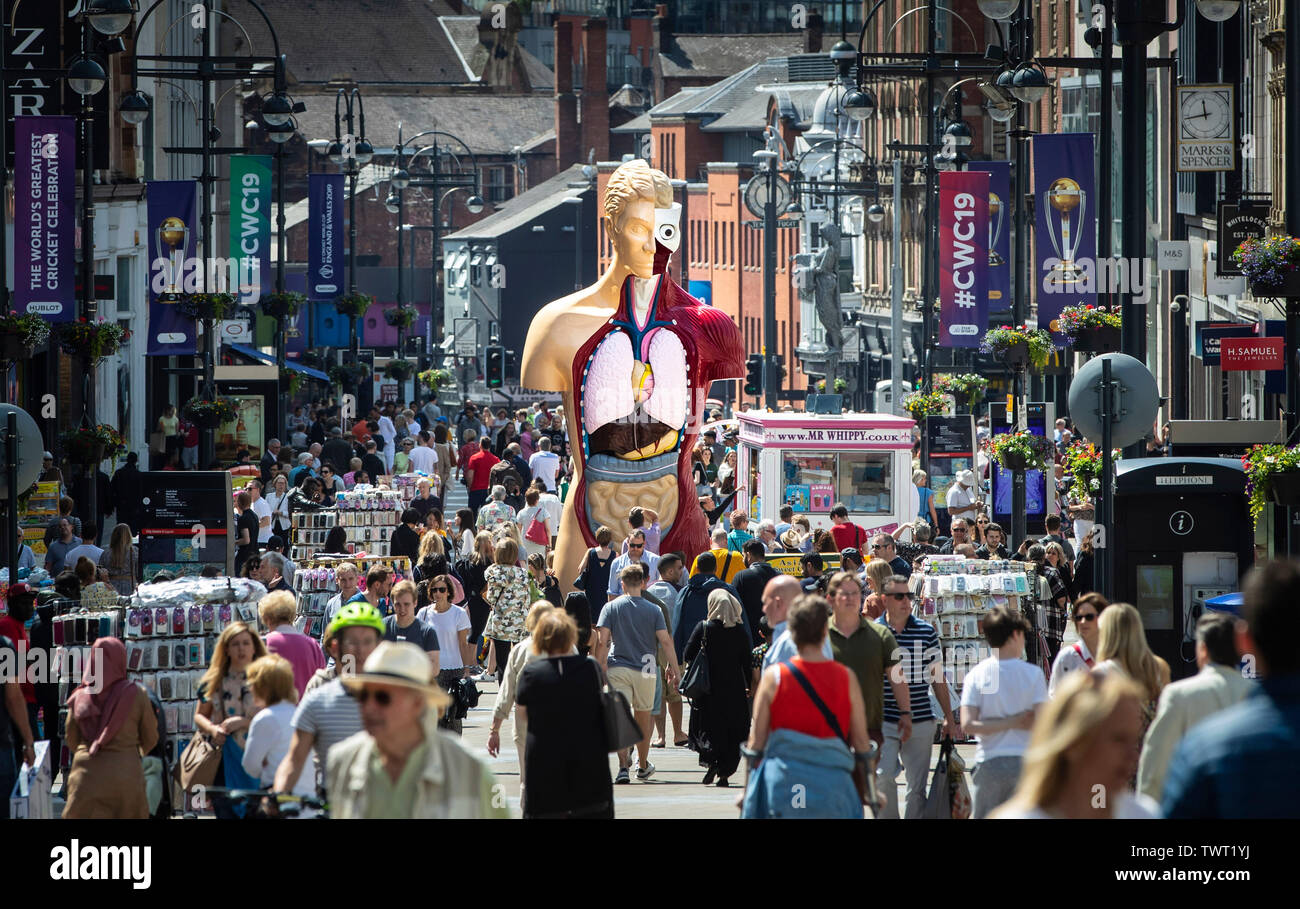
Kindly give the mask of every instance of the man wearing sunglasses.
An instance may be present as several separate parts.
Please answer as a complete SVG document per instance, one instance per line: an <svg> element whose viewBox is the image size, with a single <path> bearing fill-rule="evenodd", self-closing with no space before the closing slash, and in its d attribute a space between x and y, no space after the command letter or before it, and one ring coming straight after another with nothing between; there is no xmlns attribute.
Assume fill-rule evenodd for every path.
<svg viewBox="0 0 1300 909"><path fill-rule="evenodd" d="M626 540L626 551L614 559L610 568L610 579L607 591L607 601L611 601L622 594L623 590L619 576L622 569L634 564L641 563L649 572L648 579L644 582L645 586L654 585L659 579L658 567L660 559L659 554L647 550L646 535L642 529L632 530Z"/></svg>
<svg viewBox="0 0 1300 909"><path fill-rule="evenodd" d="M940 554L950 555L954 553L955 546L971 543L970 529L965 518L954 517L951 522L951 538L940 547Z"/></svg>
<svg viewBox="0 0 1300 909"><path fill-rule="evenodd" d="M911 573L911 568L908 562L897 553L893 537L883 532L875 535L871 542L871 557L889 562L897 575L907 578Z"/></svg>
<svg viewBox="0 0 1300 909"><path fill-rule="evenodd" d="M384 642L368 658L361 673L342 681L359 704L364 731L332 748L327 773L327 791L332 817L374 819L409 818L479 819L508 817L508 808L493 795L494 779L490 769L454 737L439 732L436 726L439 714L450 706L451 698L436 684L431 667L418 647L405 642Z"/></svg>
<svg viewBox="0 0 1300 909"><path fill-rule="evenodd" d="M900 762L906 779L906 805L904 818L920 818L926 799L925 784L930 761L935 725L929 694L932 687L944 716L943 732L946 737L960 735L959 724L953 716L948 686L943 673L942 648L935 627L913 616L908 578L895 574L884 583L885 613L876 621L889 628L898 644L899 666L894 670L908 686L911 709L901 708L892 686L884 686L884 740L879 767L880 778L886 797L886 806L879 817L898 819L898 789L895 782Z"/></svg>

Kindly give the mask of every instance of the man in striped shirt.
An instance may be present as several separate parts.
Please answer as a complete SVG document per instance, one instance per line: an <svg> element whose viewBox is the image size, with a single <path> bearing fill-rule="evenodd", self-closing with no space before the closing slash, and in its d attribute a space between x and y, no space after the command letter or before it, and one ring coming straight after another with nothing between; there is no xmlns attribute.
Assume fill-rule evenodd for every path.
<svg viewBox="0 0 1300 909"><path fill-rule="evenodd" d="M899 817L896 778L900 761L906 778L906 819L920 818L926 799L925 783L929 766L936 722L929 697L931 684L944 716L944 735L959 735L959 727L952 714L949 690L943 674L942 649L935 627L913 616L908 579L895 574L884 585L885 612L877 621L891 630L899 646L899 663L892 671L901 673L910 693L910 711L900 708L890 685L884 685L884 744L879 765L879 778L886 797L886 807L879 817L894 819Z"/></svg>

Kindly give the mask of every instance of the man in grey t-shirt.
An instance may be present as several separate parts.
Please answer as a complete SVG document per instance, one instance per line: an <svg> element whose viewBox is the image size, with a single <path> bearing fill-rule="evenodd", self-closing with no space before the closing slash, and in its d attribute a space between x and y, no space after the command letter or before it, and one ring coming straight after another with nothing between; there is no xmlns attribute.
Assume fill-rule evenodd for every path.
<svg viewBox="0 0 1300 909"><path fill-rule="evenodd" d="M623 567L618 576L625 593L603 606L596 625L598 637L595 656L598 662L605 661L610 687L627 697L643 735L637 746L640 762L637 774L639 780L647 780L656 770L649 761L650 734L653 728L652 712L658 673L656 659L658 648L661 644L669 662L666 681L675 686L680 672L671 638L667 631L664 615L660 608L641 596L646 580L646 570L640 562ZM618 752L620 767L615 783L629 783L630 753L629 749Z"/></svg>

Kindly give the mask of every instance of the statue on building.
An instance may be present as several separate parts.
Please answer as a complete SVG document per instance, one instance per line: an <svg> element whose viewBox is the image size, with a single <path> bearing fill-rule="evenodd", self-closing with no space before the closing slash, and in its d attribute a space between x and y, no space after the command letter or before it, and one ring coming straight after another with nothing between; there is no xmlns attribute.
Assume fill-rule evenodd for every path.
<svg viewBox="0 0 1300 909"><path fill-rule="evenodd" d="M844 344L842 320L840 308L838 262L840 251L840 234L838 226L828 222L820 227L820 237L823 244L813 255L811 271L816 314L824 329L824 343L828 350L827 365L827 391L833 388L836 369Z"/></svg>
<svg viewBox="0 0 1300 909"><path fill-rule="evenodd" d="M712 381L744 376L744 345L740 331L725 313L692 297L668 275L668 259L679 246L681 205L674 203L668 177L639 159L623 163L609 178L602 207L603 219L615 253L608 268L595 284L544 306L531 323L522 359L522 386L562 392L575 471L557 537L555 572L565 591L570 590L587 549L596 545L595 532L602 524L613 530L616 549L628 533L627 514L634 505L656 511L662 532L661 552L682 551L688 563L709 545L706 519L694 494L690 454L699 433L705 398Z"/></svg>

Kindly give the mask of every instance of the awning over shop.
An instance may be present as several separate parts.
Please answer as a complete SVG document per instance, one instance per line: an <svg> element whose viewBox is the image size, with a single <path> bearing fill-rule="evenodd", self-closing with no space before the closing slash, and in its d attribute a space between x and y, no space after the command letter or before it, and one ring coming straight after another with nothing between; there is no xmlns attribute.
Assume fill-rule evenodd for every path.
<svg viewBox="0 0 1300 909"><path fill-rule="evenodd" d="M240 354L272 365L276 364L275 357L261 352L255 348L245 345L233 344L227 346L232 350ZM326 381L330 380L328 375L320 370L297 363L292 360L287 360L285 365L289 369L300 373L311 378Z"/></svg>

